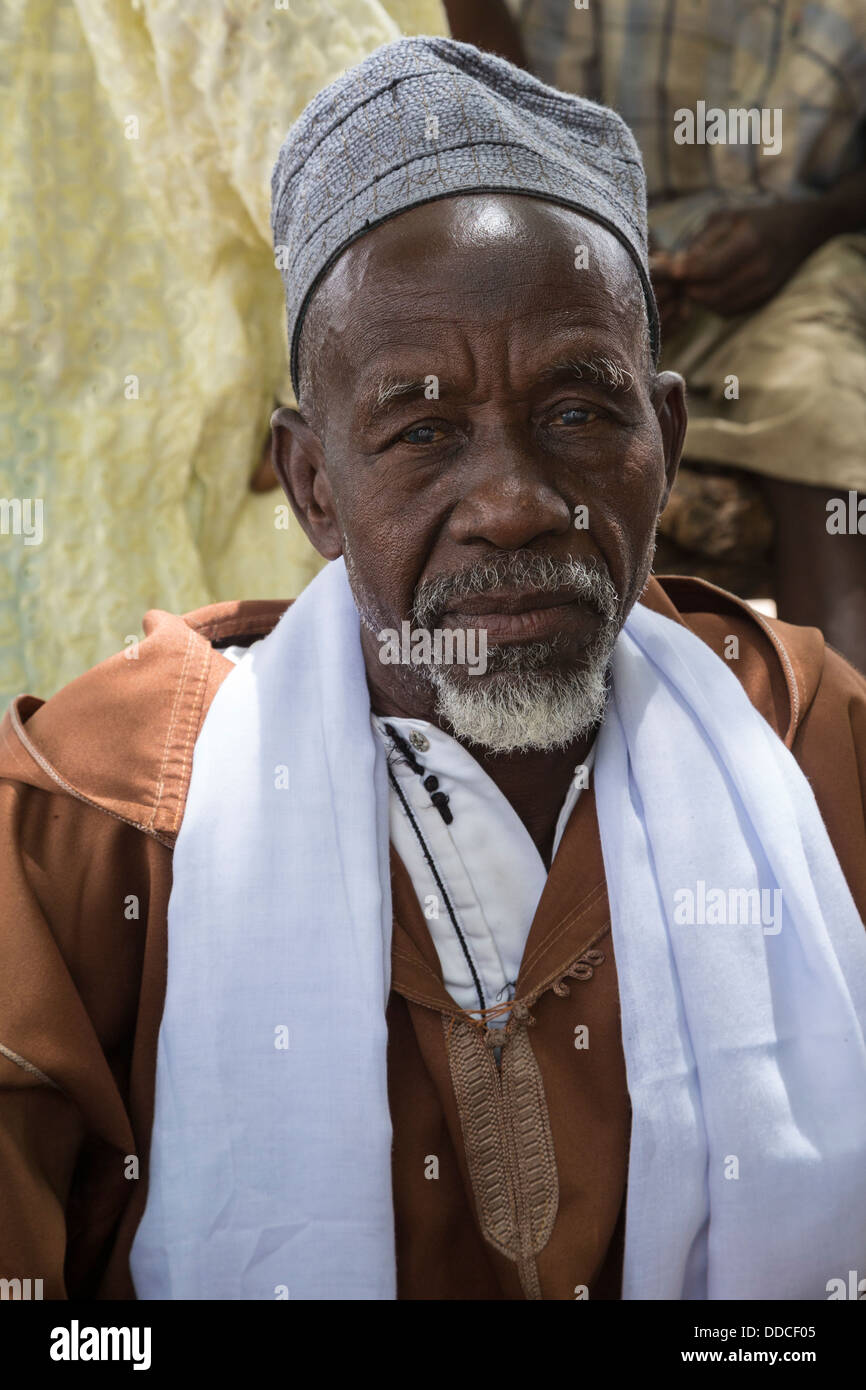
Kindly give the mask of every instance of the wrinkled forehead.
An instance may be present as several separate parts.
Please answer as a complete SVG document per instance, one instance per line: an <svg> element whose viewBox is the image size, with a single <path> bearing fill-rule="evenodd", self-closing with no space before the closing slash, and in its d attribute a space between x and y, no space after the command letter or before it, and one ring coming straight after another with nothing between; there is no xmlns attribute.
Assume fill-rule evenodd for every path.
<svg viewBox="0 0 866 1390"><path fill-rule="evenodd" d="M455 196L417 207L385 222L348 246L313 291L298 346L301 382L329 366L338 368L344 381L347 369L360 366L373 354L413 357L431 331L440 336L445 327L481 331L490 324L518 325L529 334L536 317L536 332L555 331L570 323L593 338L596 350L608 346L608 336L646 339L647 319L642 284L631 256L611 230L571 209L533 197L495 194Z"/></svg>

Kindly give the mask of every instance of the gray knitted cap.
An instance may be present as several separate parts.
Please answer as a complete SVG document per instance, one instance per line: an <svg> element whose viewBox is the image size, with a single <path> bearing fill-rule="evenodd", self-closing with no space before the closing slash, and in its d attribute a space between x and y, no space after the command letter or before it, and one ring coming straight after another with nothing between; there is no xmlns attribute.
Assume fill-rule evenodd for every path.
<svg viewBox="0 0 866 1390"><path fill-rule="evenodd" d="M648 272L645 178L640 153L629 128L613 110L549 87L505 60L445 37L412 37L387 43L319 92L290 129L280 151L272 177L272 221L276 258L285 285L293 387L298 393L298 347L304 315L316 285L344 248L378 224L415 206L451 195L481 191L523 193L575 209L607 227L627 248L639 272L646 299L654 360L659 346L658 314Z"/></svg>

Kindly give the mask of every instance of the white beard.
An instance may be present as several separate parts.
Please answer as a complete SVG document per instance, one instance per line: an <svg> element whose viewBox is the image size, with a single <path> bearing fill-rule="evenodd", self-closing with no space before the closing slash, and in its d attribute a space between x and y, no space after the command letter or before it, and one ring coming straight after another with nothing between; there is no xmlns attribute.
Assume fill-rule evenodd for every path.
<svg viewBox="0 0 866 1390"><path fill-rule="evenodd" d="M555 659L559 644L556 639L490 649L487 675L481 678L469 676L458 668L432 665L424 673L436 692L436 712L458 740L498 754L532 750L547 751L565 747L588 733L603 717L607 699L607 671L620 624L618 595L609 578L598 565L575 560L557 562L525 552L499 558L473 569L460 593L479 592L503 582L526 586L536 593L553 592L564 586L590 604L602 615L603 623L578 669L563 668ZM448 589L447 581L442 586L431 585L415 606L415 623L424 627Z"/></svg>
<svg viewBox="0 0 866 1390"><path fill-rule="evenodd" d="M503 553L473 566L456 580L448 578L420 586L412 614L412 630L429 629L450 598L478 593L504 582L526 586L536 592L553 592L565 585L602 615L602 625L578 669L564 668L553 661L560 645L556 639L488 649L488 674L473 678L458 667L438 664L414 668L417 676L435 691L435 714L459 741L493 753L555 750L577 741L603 720L608 694L607 672L622 622L620 598L604 568L578 560L556 561L527 551ZM374 634L389 623L358 583L352 557L344 538L344 556L362 622ZM642 589L649 578L655 546L652 538L645 556Z"/></svg>
<svg viewBox="0 0 866 1390"><path fill-rule="evenodd" d="M473 678L459 678L452 667L432 667L429 674L437 692L436 712L460 742L475 744L493 753L535 750L547 751L567 746L585 734L603 718L607 697L606 676L612 642L594 655L580 671L500 671L486 677L482 687Z"/></svg>

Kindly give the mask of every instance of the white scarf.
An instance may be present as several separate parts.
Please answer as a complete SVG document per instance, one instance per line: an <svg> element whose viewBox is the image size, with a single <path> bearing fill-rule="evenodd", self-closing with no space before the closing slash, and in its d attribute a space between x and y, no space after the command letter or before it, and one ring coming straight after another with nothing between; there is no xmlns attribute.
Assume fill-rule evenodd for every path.
<svg viewBox="0 0 866 1390"><path fill-rule="evenodd" d="M176 846L168 922L168 987L159 1040L148 1202L133 1245L131 1268L139 1299L390 1299L396 1292L386 1055L391 916L388 857L388 794L383 752L371 729L358 618L341 560L326 567L275 628L221 684L196 743L187 806ZM824 1298L828 1279L866 1270L866 936L806 779L724 664L690 631L637 605L616 645L611 703L599 739L595 776L633 1112L623 1294L626 1298ZM757 925L675 925L675 904L713 889L781 889L783 917L776 936Z"/></svg>

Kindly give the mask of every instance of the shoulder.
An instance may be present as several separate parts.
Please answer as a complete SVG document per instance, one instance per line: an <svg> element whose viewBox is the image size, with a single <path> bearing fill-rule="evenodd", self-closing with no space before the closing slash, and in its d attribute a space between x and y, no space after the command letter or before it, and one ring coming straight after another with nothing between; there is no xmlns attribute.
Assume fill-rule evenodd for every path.
<svg viewBox="0 0 866 1390"><path fill-rule="evenodd" d="M818 629L799 627L763 616L734 596L698 580L665 577L653 582L654 588L645 597L652 607L685 624L731 666L752 701L790 749L812 789L830 839L861 915L866 919L866 678L825 642Z"/></svg>
<svg viewBox="0 0 866 1390"><path fill-rule="evenodd" d="M284 601L255 600L215 604L180 617L155 609L144 615L142 639L88 671L46 701L23 695L14 700L0 726L0 778L86 803L166 843L172 844L182 816L195 741L212 699L232 667L218 647L253 640L270 632L289 605Z"/></svg>
<svg viewBox="0 0 866 1390"><path fill-rule="evenodd" d="M651 580L642 602L684 624L711 647L739 679L752 701L784 741L794 752L820 709L822 725L842 727L866 713L866 678L825 642L818 628L801 627L766 617L742 599L704 581L680 576L664 576Z"/></svg>

